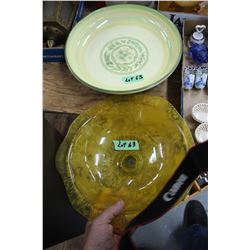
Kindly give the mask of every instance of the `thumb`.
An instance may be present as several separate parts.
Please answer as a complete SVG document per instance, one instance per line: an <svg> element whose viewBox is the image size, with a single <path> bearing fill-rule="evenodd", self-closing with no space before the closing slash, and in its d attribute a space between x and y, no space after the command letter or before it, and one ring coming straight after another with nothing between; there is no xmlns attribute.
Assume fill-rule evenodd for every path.
<svg viewBox="0 0 250 250"><path fill-rule="evenodd" d="M121 199L121 201L119 201L112 206L103 211L104 212L95 219L99 222L110 223L111 223L112 220L121 213L124 207L124 203Z"/></svg>

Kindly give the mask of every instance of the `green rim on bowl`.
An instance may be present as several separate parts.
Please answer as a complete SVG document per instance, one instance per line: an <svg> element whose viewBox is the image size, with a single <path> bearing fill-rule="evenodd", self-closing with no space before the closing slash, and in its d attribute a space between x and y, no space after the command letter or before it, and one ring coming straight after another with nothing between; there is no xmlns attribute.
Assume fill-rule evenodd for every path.
<svg viewBox="0 0 250 250"><path fill-rule="evenodd" d="M83 19L72 29L66 42L65 53L66 62L73 75L83 84L95 90L107 93L116 94L129 94L144 91L157 85L167 78L175 69L180 61L182 48L181 38L179 32L175 26L167 17L155 10L147 7L131 4L121 4L102 8L95 11Z"/></svg>

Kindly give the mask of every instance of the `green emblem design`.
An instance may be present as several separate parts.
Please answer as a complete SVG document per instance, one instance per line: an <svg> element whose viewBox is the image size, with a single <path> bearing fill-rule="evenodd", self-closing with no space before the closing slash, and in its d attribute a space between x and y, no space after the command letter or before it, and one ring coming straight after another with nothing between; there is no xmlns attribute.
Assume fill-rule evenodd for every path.
<svg viewBox="0 0 250 250"><path fill-rule="evenodd" d="M136 39L128 37L122 37L109 41L103 48L101 54L101 60L103 64L106 69L113 73L122 74L127 74L135 72L141 69L146 63L148 59L148 51L146 47L143 43Z"/></svg>

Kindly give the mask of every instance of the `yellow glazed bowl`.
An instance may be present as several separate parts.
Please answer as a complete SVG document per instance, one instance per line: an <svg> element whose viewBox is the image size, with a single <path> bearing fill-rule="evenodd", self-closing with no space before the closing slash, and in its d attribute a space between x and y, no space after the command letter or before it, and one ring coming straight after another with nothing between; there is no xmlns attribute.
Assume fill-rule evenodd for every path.
<svg viewBox="0 0 250 250"><path fill-rule="evenodd" d="M59 148L56 157L56 167L62 177L69 198L74 208L81 214L89 219L93 219L109 206L121 199L125 201L125 208L122 214L113 223L117 232L122 231L131 220L150 204L173 174L189 149L194 145L192 136L186 123L169 102L159 97L143 95L135 96L117 96L106 99L77 117L70 127L68 133Z"/></svg>

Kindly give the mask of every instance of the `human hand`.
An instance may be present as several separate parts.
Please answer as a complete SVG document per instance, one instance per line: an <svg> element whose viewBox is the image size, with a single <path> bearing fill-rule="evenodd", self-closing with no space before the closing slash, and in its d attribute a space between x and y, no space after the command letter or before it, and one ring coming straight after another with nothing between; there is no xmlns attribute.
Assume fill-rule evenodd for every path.
<svg viewBox="0 0 250 250"><path fill-rule="evenodd" d="M124 201L120 201L108 208L101 214L95 219L91 222L88 222L86 226L85 235L85 241L84 250L113 250L118 249L118 244L120 239L119 235L114 234L113 230L113 226L111 224L112 220L122 212L124 205Z"/></svg>

